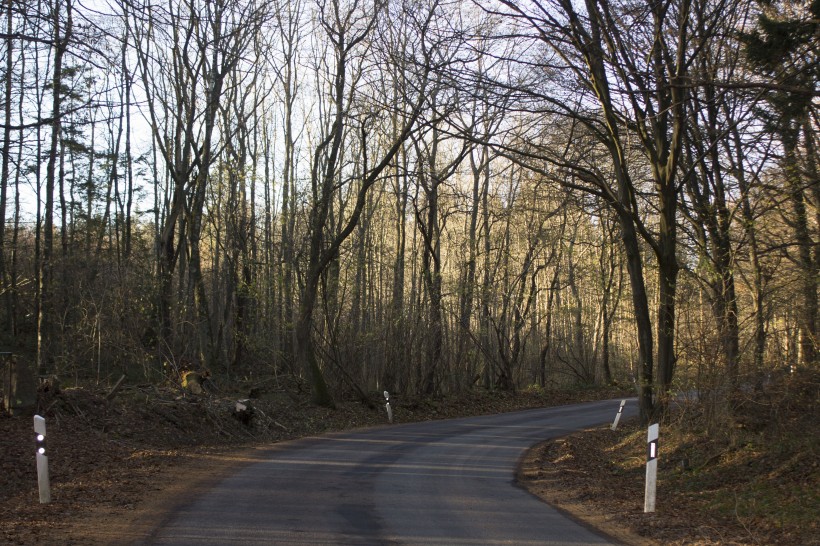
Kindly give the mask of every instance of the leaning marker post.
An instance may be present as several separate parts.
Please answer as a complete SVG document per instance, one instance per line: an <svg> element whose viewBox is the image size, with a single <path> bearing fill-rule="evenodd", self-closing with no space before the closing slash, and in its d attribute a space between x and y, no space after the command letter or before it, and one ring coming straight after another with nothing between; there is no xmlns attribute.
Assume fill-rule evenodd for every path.
<svg viewBox="0 0 820 546"><path fill-rule="evenodd" d="M626 403L625 399L621 401L619 409L616 415L613 423L611 426L611 430L615 431L617 427L623 411L624 407Z"/></svg>
<svg viewBox="0 0 820 546"><path fill-rule="evenodd" d="M386 400L386 410L389 421L392 425L393 419L392 409L389 397L389 393L388 391L384 391L384 396Z"/></svg>
<svg viewBox="0 0 820 546"><path fill-rule="evenodd" d="M50 489L48 465L48 459L46 453L46 426L45 419L38 415L34 415L34 426L36 445L36 461L40 504L49 503L51 499L50 494Z"/></svg>
<svg viewBox="0 0 820 546"><path fill-rule="evenodd" d="M646 484L645 487L645 500L644 513L655 512L657 477L659 424L651 424L648 430L647 444Z"/></svg>

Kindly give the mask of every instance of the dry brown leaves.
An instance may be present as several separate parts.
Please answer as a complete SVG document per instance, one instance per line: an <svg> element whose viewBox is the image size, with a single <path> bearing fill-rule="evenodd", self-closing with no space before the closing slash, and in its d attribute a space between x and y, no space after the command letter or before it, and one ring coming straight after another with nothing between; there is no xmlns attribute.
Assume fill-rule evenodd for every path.
<svg viewBox="0 0 820 546"><path fill-rule="evenodd" d="M661 426L656 513L643 514L647 431L634 420L613 431L604 426L543 444L531 451L521 468L520 482L535 494L629 544L667 544L738 545L769 544L802 546L820 543L820 469L818 465L818 386L816 373L804 378L790 378L788 383L772 386L780 391L749 394L754 403L737 402L734 417L721 424L720 433L703 426L703 416L686 405L669 414Z"/></svg>

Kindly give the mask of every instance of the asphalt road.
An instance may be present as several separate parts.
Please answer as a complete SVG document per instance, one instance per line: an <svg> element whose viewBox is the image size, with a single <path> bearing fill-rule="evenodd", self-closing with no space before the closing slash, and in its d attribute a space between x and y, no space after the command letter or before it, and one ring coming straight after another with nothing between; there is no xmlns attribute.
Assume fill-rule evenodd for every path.
<svg viewBox="0 0 820 546"><path fill-rule="evenodd" d="M620 402L606 401L480 417L379 427L282 443L265 451L262 461L243 466L202 495L177 510L154 534L149 543L159 545L341 544L346 545L417 544L453 545L610 544L614 541L572 520L514 484L515 466L526 449L540 441L613 420ZM624 412L635 413L635 404L630 402Z"/></svg>

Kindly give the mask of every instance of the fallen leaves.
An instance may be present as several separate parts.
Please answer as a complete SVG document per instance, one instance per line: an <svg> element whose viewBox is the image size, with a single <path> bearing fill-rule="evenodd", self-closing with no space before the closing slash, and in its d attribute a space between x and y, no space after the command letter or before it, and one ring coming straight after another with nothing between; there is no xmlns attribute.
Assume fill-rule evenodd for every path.
<svg viewBox="0 0 820 546"><path fill-rule="evenodd" d="M631 544L746 544L820 545L820 476L817 461L820 444L816 426L819 416L817 375L807 374L807 378L792 378L789 391L798 394L799 400L771 397L771 404L748 404L736 417L755 426L736 427L724 438L707 433L697 411L685 406L668 415L662 428L656 513L643 514L645 470L646 429L631 420L614 432L607 427L593 429L538 446L525 461L520 481L533 493Z"/></svg>

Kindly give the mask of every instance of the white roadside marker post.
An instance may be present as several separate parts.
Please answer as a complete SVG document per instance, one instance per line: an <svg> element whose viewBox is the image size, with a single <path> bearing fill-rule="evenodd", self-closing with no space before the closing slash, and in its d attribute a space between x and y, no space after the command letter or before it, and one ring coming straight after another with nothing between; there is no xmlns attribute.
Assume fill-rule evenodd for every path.
<svg viewBox="0 0 820 546"><path fill-rule="evenodd" d="M389 397L389 392L385 390L383 394L386 400L386 410L389 422L390 423L392 424L393 420L393 416L392 409Z"/></svg>
<svg viewBox="0 0 820 546"><path fill-rule="evenodd" d="M624 408L626 403L625 399L620 402L620 406L613 423L611 426L611 430L616 430L620 419Z"/></svg>
<svg viewBox="0 0 820 546"><path fill-rule="evenodd" d="M38 415L34 415L34 430L36 434L36 461L39 492L39 499L41 504L49 503L51 499L48 466L48 459L46 453L46 426L45 419Z"/></svg>
<svg viewBox="0 0 820 546"><path fill-rule="evenodd" d="M656 497L657 479L659 424L651 424L648 430L647 444L646 484L645 487L645 500L644 513L655 512Z"/></svg>

